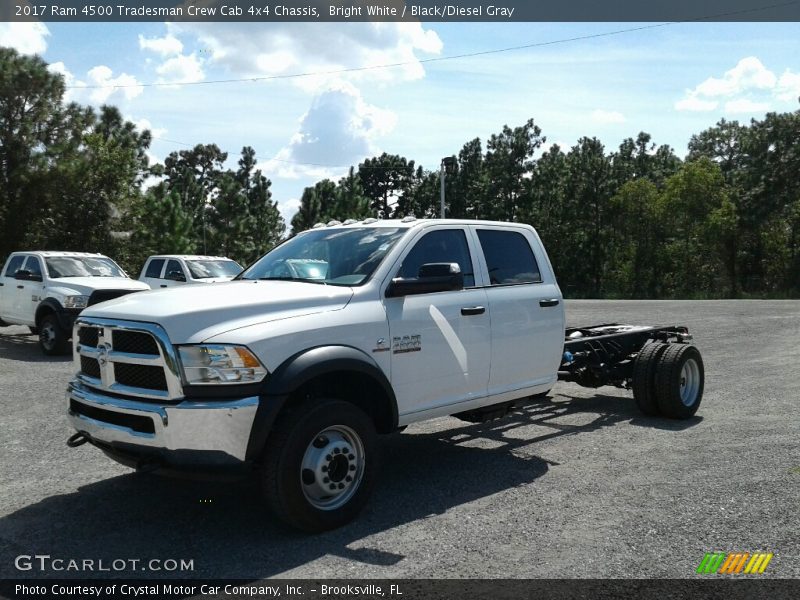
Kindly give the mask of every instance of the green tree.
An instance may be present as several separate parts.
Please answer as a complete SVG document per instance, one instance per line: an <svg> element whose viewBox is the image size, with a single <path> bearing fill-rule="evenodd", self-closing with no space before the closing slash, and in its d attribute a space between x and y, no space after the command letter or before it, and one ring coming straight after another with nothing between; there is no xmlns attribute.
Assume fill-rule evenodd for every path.
<svg viewBox="0 0 800 600"><path fill-rule="evenodd" d="M534 153L546 139L541 134L541 129L535 125L533 119L529 119L524 125L511 129L506 124L500 134L494 134L489 138L482 168L485 175L485 194L480 217L509 221L517 220L521 202L529 197L525 194L526 185L525 181L532 173L534 164L533 157Z"/></svg>
<svg viewBox="0 0 800 600"><path fill-rule="evenodd" d="M364 195L370 200L370 208L380 218L388 218L392 216L403 216L405 212L405 196L413 186L415 174L414 160L409 161L405 158L398 155L390 155L385 152L378 157L367 159L358 166L358 175L361 181Z"/></svg>
<svg viewBox="0 0 800 600"><path fill-rule="evenodd" d="M47 65L41 58L20 55L15 49L0 47L0 258L20 247L24 236L29 229L28 224L47 205L47 199L43 198L37 184L48 167L44 151L60 125L61 102L64 91L63 77L47 71Z"/></svg>

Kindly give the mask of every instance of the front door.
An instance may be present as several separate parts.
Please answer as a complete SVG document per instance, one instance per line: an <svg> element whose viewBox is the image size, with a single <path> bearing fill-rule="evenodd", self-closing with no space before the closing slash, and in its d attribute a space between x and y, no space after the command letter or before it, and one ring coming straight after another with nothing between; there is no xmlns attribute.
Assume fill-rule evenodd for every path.
<svg viewBox="0 0 800 600"><path fill-rule="evenodd" d="M401 415L420 412L485 396L489 377L490 333L485 290L475 287L474 268L467 235L462 227L450 227L424 233L401 261L394 277L415 278L424 263L458 263L464 276L466 290L422 294L385 299L391 339L386 342L390 346L392 382Z"/></svg>

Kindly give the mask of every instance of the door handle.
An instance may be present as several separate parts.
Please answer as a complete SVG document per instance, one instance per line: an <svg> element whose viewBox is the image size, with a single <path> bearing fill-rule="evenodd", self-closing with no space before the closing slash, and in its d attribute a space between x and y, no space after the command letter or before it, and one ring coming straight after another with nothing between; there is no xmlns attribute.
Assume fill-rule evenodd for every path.
<svg viewBox="0 0 800 600"><path fill-rule="evenodd" d="M481 306L475 306L471 307L461 307L461 315L466 316L479 315L485 313L485 307Z"/></svg>
<svg viewBox="0 0 800 600"><path fill-rule="evenodd" d="M559 304L559 299L557 298L552 298L548 299L543 299L539 300L539 305L542 307L550 307L555 306Z"/></svg>
<svg viewBox="0 0 800 600"><path fill-rule="evenodd" d="M16 285L17 289L24 289L24 285L17 285L17 287Z"/></svg>
<svg viewBox="0 0 800 600"><path fill-rule="evenodd" d="M161 284L160 287L162 288L164 288L169 287L165 284Z"/></svg>

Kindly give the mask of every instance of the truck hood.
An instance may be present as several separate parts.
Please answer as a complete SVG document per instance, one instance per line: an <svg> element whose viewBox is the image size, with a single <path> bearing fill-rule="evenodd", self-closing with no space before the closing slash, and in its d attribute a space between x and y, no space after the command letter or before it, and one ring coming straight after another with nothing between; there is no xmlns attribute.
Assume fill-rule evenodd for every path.
<svg viewBox="0 0 800 600"><path fill-rule="evenodd" d="M205 286L181 286L128 295L84 310L81 316L150 322L162 325L173 343L197 343L230 330L277 320L329 311L340 310L346 306L353 294L351 288L289 281L237 281Z"/></svg>
<svg viewBox="0 0 800 600"><path fill-rule="evenodd" d="M47 286L47 289L66 295L89 295L96 290L146 290L150 287L142 282L127 278L121 277L64 277L51 280Z"/></svg>

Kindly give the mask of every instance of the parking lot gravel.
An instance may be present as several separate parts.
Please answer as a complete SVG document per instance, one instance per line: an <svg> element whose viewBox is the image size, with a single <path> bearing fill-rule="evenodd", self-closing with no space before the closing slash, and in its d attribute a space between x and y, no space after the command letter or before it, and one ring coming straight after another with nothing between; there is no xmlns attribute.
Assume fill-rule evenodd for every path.
<svg viewBox="0 0 800 600"><path fill-rule="evenodd" d="M256 482L187 481L131 472L89 445L70 450L64 443L71 433L65 417L64 389L74 369L69 357L45 358L25 327L0 328L0 388L2 395L0 450L0 577L108 577L109 573L16 569L16 556L37 554L66 559L192 560L193 570L166 573L127 568L112 575L137 577L338 578L692 578L705 552L774 552L764 577L800 577L799 511L800 465L798 405L800 390L800 301L567 301L569 325L612 323L688 325L705 360L705 396L696 417L684 422L640 416L629 391L608 387L593 390L559 382L547 399L529 403L502 420L474 425L448 417L410 426L404 433L384 437L381 476L367 509L352 525L312 537L289 530L266 514Z"/></svg>

